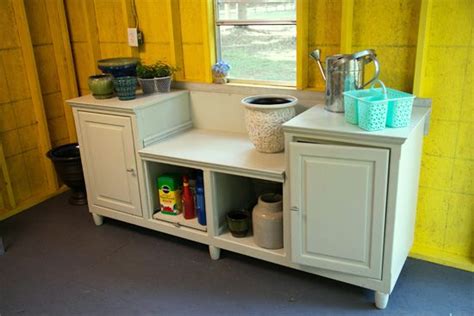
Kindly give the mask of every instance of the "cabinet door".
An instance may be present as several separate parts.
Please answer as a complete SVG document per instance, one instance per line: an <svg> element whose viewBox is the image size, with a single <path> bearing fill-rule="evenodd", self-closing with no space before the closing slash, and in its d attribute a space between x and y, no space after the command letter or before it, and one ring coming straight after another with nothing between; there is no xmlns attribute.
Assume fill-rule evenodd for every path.
<svg viewBox="0 0 474 316"><path fill-rule="evenodd" d="M300 264L380 279L382 270L383 249L388 169L389 150L380 149L292 142L290 146L290 168L292 260Z"/></svg>
<svg viewBox="0 0 474 316"><path fill-rule="evenodd" d="M82 140L80 144L81 152L84 156L83 161L84 168L87 175L88 198L92 204L135 215L141 215L141 209L138 180L136 171L137 169L135 156L134 139L131 124L131 119L127 117L109 115L84 112L78 112L79 121Z"/></svg>

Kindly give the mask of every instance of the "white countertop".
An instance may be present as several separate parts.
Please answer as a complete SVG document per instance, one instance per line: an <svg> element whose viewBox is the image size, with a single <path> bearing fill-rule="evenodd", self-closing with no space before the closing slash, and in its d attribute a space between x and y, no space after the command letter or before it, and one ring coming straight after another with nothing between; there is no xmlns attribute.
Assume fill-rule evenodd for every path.
<svg viewBox="0 0 474 316"><path fill-rule="evenodd" d="M180 96L184 94L189 94L188 90L174 90L167 93L157 93L145 95L140 91L137 91L136 98L132 100L122 101L115 97L107 99L96 99L91 94L72 99L65 101L70 105L74 106L92 108L105 110L109 109L118 110L124 112L134 112L134 110L142 108Z"/></svg>
<svg viewBox="0 0 474 316"><path fill-rule="evenodd" d="M342 136L353 139L361 139L379 141L385 141L391 143L403 144L410 134L418 124L422 124L426 116L430 114L431 110L429 107L413 107L411 122L409 126L405 128L390 128L388 127L383 130L370 132L362 129L355 125L347 123L344 118L344 113L334 113L325 110L323 105L316 105L300 114L284 124L283 127L285 132L301 132L326 136Z"/></svg>
<svg viewBox="0 0 474 316"><path fill-rule="evenodd" d="M210 168L219 171L233 171L243 175L261 176L276 181L283 182L285 169L285 158L283 152L270 154L258 152L248 138L246 134L218 131L197 129L192 129L183 133L171 137L153 145L147 147L139 151L140 156L145 159L156 159L173 163L181 163Z"/></svg>

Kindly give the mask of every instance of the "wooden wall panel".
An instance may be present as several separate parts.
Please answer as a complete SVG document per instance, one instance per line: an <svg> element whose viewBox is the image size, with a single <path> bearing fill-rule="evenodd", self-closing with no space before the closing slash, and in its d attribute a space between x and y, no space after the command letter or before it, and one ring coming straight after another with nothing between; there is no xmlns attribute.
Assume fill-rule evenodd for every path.
<svg viewBox="0 0 474 316"><path fill-rule="evenodd" d="M474 179L474 141L472 135L472 128L474 121L473 85L474 81L474 2L467 0L424 0L425 9L424 27L421 31L426 34L425 40L421 41L420 54L426 56L423 69L418 69L416 92L419 96L432 98L432 118L430 132L425 139L423 153L415 243L412 253L415 257L467 269L474 269Z"/></svg>
<svg viewBox="0 0 474 316"><path fill-rule="evenodd" d="M132 56L130 47L128 45L127 33L128 23L124 18L126 13L125 12L124 1L110 0L95 0L94 2L95 12L96 16L101 18L96 20L100 46L101 58L123 57Z"/></svg>
<svg viewBox="0 0 474 316"><path fill-rule="evenodd" d="M181 25L182 49L184 72L184 80L189 81L197 81L206 82L206 74L209 70L205 68L211 63L204 58L209 55L205 50L203 27L206 18L203 14L203 6L206 6L206 2L199 0L180 0L179 3L180 21Z"/></svg>
<svg viewBox="0 0 474 316"><path fill-rule="evenodd" d="M146 63L153 63L159 60L170 63L172 58L172 53L170 43L172 40L171 33L172 35L170 16L168 16L168 1L158 0L136 0L137 13L139 22L139 26L145 35L145 44L139 49L139 57Z"/></svg>
<svg viewBox="0 0 474 316"><path fill-rule="evenodd" d="M25 1L25 7L29 23L30 21L31 36L41 90L43 98L43 102L46 115L50 139L52 147L64 144L69 142L70 138L68 131L63 103L62 101L59 112L57 104L53 102L57 100L52 95L58 96L62 100L67 99L62 95L60 79L58 72L58 66L56 62L55 53L46 4L46 0ZM63 131L62 127L67 127ZM58 27L54 24L53 27Z"/></svg>
<svg viewBox="0 0 474 316"><path fill-rule="evenodd" d="M14 13L10 1L0 1L0 49L15 48L20 46L15 25Z"/></svg>
<svg viewBox="0 0 474 316"><path fill-rule="evenodd" d="M397 0L381 1L355 0L354 5L352 44L353 52L369 48L375 49L381 66L381 71L380 78L387 86L409 92L412 91L415 66L417 35L418 24L420 8L420 0ZM368 70L369 76L374 72L369 66Z"/></svg>
<svg viewBox="0 0 474 316"><path fill-rule="evenodd" d="M87 79L89 76L100 72L96 65L96 61L101 59L97 25L96 20L94 0L65 0L64 3L68 24L69 32L71 39L71 46L78 89L80 95L89 94Z"/></svg>
<svg viewBox="0 0 474 316"><path fill-rule="evenodd" d="M0 193L1 197L0 220L42 200L58 191L57 179L52 164L46 157L46 152L54 145L69 142L71 129L67 123L64 104L49 96L57 95L62 102L61 82L64 78L57 73L59 66L57 62L58 51L52 29L59 30L60 20L51 17L53 3L61 5L62 0L34 0L28 1L11 0L0 2L0 95ZM62 43L66 50L69 44L68 36ZM63 54L60 59L62 67L67 56ZM51 105L42 101L55 101ZM62 26L67 28L64 18ZM64 9L60 10L64 15Z"/></svg>
<svg viewBox="0 0 474 316"><path fill-rule="evenodd" d="M321 49L321 59L324 66L324 61L326 56L340 53L341 12L342 6L342 0L316 0L312 1L309 1L309 15L308 38L308 51L310 52L317 48ZM321 75L318 67L314 60L311 59L308 64L308 86L319 91L324 91L325 87L325 82Z"/></svg>

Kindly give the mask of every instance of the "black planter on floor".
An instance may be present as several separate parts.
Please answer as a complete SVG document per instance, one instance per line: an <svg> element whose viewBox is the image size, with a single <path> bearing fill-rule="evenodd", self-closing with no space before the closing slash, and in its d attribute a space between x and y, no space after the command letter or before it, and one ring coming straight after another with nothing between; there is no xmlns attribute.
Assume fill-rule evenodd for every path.
<svg viewBox="0 0 474 316"><path fill-rule="evenodd" d="M52 160L57 173L62 181L72 190L72 194L69 199L69 203L75 205L83 205L87 204L87 200L83 173L79 149L79 145L76 143L72 143L53 148L47 153L47 157Z"/></svg>

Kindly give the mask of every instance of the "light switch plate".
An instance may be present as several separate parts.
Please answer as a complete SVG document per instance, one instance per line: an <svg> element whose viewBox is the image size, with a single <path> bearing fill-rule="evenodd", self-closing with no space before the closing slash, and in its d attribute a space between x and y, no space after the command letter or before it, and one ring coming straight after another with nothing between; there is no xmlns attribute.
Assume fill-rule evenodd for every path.
<svg viewBox="0 0 474 316"><path fill-rule="evenodd" d="M132 47L138 47L138 43L137 28L128 28L128 45Z"/></svg>

